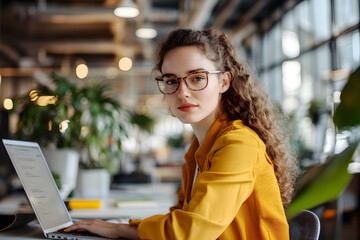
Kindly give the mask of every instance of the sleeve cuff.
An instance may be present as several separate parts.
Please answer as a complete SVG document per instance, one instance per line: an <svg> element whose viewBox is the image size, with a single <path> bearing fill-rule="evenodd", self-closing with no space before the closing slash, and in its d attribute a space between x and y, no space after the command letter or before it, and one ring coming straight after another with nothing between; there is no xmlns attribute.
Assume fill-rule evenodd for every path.
<svg viewBox="0 0 360 240"><path fill-rule="evenodd" d="M139 226L141 222L141 220L136 220L130 219L129 221L129 225L132 226Z"/></svg>

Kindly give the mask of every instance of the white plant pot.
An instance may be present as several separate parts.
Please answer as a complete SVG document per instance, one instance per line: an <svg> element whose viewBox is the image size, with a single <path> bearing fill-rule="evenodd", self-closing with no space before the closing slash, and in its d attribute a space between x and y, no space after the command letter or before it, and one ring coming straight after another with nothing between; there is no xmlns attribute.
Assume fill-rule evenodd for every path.
<svg viewBox="0 0 360 240"><path fill-rule="evenodd" d="M72 149L43 149L43 153L50 168L51 172L58 174L60 177L61 189L59 190L61 198L65 200L71 192L75 189L77 181L78 168L79 164L79 153Z"/></svg>
<svg viewBox="0 0 360 240"><path fill-rule="evenodd" d="M87 198L105 198L108 196L110 188L110 177L109 172L105 169L82 169L79 173L77 190L80 197Z"/></svg>

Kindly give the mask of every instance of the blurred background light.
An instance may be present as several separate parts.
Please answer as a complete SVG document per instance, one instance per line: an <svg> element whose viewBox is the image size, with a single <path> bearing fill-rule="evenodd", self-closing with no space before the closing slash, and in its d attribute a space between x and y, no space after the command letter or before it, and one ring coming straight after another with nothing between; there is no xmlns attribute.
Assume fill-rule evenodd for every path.
<svg viewBox="0 0 360 240"><path fill-rule="evenodd" d="M138 16L139 14L139 10L136 4L131 0L122 0L121 2L114 11L114 14L119 17L126 18L133 18Z"/></svg>
<svg viewBox="0 0 360 240"><path fill-rule="evenodd" d="M301 85L301 72L300 74L301 67L300 63L297 61L286 61L282 64L283 80L283 87L285 92L293 92L299 89Z"/></svg>
<svg viewBox="0 0 360 240"><path fill-rule="evenodd" d="M293 58L299 56L300 52L300 46L298 38L296 33L294 32L288 31L284 31L282 35L282 47L284 55L290 58Z"/></svg>
<svg viewBox="0 0 360 240"><path fill-rule="evenodd" d="M36 101L38 98L38 91L36 90L31 90L29 94L30 100L32 101Z"/></svg>
<svg viewBox="0 0 360 240"><path fill-rule="evenodd" d="M127 57L124 57L120 59L119 62L119 68L123 71L127 71L131 69L132 65L132 61L131 59Z"/></svg>
<svg viewBox="0 0 360 240"><path fill-rule="evenodd" d="M334 103L340 103L341 101L340 96L341 98L341 91L334 91L333 94Z"/></svg>
<svg viewBox="0 0 360 240"><path fill-rule="evenodd" d="M76 73L77 77L81 79L85 78L88 74L88 68L86 64L79 64L76 68Z"/></svg>
<svg viewBox="0 0 360 240"><path fill-rule="evenodd" d="M65 133L65 132L68 128L69 127L68 123L70 122L69 120L66 120L62 121L59 125L59 130L61 133Z"/></svg>
<svg viewBox="0 0 360 240"><path fill-rule="evenodd" d="M48 123L48 130L51 131L52 131L52 123L51 119Z"/></svg>
<svg viewBox="0 0 360 240"><path fill-rule="evenodd" d="M50 104L54 104L55 105L57 101L58 97L54 96L41 96L36 100L36 104L40 106L46 106Z"/></svg>
<svg viewBox="0 0 360 240"><path fill-rule="evenodd" d="M3 105L6 110L11 110L13 107L13 101L11 99L7 98L5 100L4 98Z"/></svg>
<svg viewBox="0 0 360 240"><path fill-rule="evenodd" d="M144 25L144 26L138 29L137 29L135 33L138 38L148 39L152 39L156 37L157 36L157 32L156 29L155 29L149 25Z"/></svg>

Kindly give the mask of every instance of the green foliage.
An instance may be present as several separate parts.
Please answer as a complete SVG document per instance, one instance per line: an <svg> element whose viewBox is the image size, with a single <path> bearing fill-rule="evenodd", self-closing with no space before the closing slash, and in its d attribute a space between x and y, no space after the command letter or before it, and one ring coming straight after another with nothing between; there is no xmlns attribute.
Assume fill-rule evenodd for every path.
<svg viewBox="0 0 360 240"><path fill-rule="evenodd" d="M112 174L116 169L116 162L119 162L121 151L121 140L127 136L127 129L129 129L130 117L128 111L123 108L119 102L109 96L110 86L106 84L95 82L87 86L79 87L66 78L53 72L52 77L55 89L39 84L38 91L38 96L56 96L57 100L55 104L49 104L45 106L39 106L28 96L24 97L18 107L21 108L17 133L19 138L23 139L27 139L38 142L43 146L47 146L52 143L58 148L75 148L79 150L84 151L87 156L84 162L87 168L96 168L103 167L108 169ZM68 128L63 132L60 131L61 122L68 120Z"/></svg>
<svg viewBox="0 0 360 240"><path fill-rule="evenodd" d="M327 110L326 102L325 101L313 100L310 103L308 110L308 115L314 125L318 125L319 123L320 118L322 114L331 114L331 112L328 108Z"/></svg>
<svg viewBox="0 0 360 240"><path fill-rule="evenodd" d="M52 172L52 175L56 185L59 190L61 190L61 179L59 174L55 173Z"/></svg>
<svg viewBox="0 0 360 240"><path fill-rule="evenodd" d="M178 134L180 135L176 135L168 138L168 143L170 147L177 148L181 147L181 146L183 142L184 138L182 134Z"/></svg>
<svg viewBox="0 0 360 240"><path fill-rule="evenodd" d="M296 195L286 212L288 219L290 219L298 214L302 209L310 209L316 206L329 201L334 200L347 185L351 177L347 170L348 165L352 160L353 155L360 141L358 141L351 144L349 147L339 154L330 157L326 163L317 165L308 170L305 174L300 177L296 187Z"/></svg>
<svg viewBox="0 0 360 240"><path fill-rule="evenodd" d="M288 219L290 219L298 214L302 209L310 209L326 202L336 199L343 189L346 187L352 176L347 169L349 164L353 160L353 156L359 144L358 129L355 128L360 125L360 68L358 68L350 77L341 94L341 102L336 109L333 119L336 126L341 130L347 129L352 127L352 135L351 139L354 139L344 151L335 155L329 156L326 162L315 166L306 171L297 181L295 196L291 204L288 208L286 212Z"/></svg>
<svg viewBox="0 0 360 240"><path fill-rule="evenodd" d="M133 124L138 126L139 128L140 129L149 133L151 133L155 124L155 119L146 114L142 114L134 113L131 117L131 121Z"/></svg>
<svg viewBox="0 0 360 240"><path fill-rule="evenodd" d="M347 83L343 89L340 98L341 102L336 109L334 116L334 122L339 129L340 130L350 127L354 127L360 124L360 67L350 75Z"/></svg>

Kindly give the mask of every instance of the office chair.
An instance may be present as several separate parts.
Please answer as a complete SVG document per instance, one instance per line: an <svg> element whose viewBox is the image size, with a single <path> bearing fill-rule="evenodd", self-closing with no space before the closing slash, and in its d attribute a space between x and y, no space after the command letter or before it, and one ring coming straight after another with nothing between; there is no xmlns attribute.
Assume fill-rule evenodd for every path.
<svg viewBox="0 0 360 240"><path fill-rule="evenodd" d="M290 240L318 240L320 233L320 222L318 216L312 212L308 210L301 210L303 211L289 221L289 228Z"/></svg>

